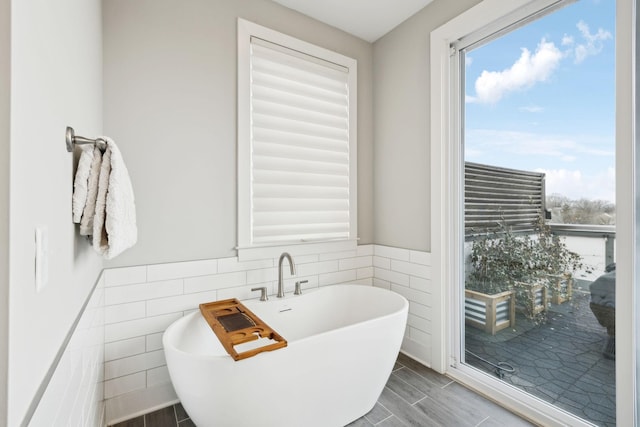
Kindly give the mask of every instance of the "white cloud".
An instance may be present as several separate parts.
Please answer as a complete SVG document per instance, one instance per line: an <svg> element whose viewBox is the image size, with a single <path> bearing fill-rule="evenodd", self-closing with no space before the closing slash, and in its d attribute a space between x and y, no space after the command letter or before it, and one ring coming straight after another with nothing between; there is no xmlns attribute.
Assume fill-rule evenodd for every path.
<svg viewBox="0 0 640 427"><path fill-rule="evenodd" d="M511 154L519 156L543 156L561 159L579 150L579 146L575 139L571 137L559 135L538 134L529 132L508 131L485 129L469 129L466 136L470 145L474 146L478 150L482 150L489 155L496 152Z"/></svg>
<svg viewBox="0 0 640 427"><path fill-rule="evenodd" d="M469 56L465 56L464 63L465 61L465 66L468 67L473 63L473 58Z"/></svg>
<svg viewBox="0 0 640 427"><path fill-rule="evenodd" d="M561 44L563 46L570 46L574 44L574 40L573 36L572 36L565 34L562 39Z"/></svg>
<svg viewBox="0 0 640 427"><path fill-rule="evenodd" d="M531 105L527 106L519 107L519 111L527 112L532 113L539 113L544 111L544 108L536 105Z"/></svg>
<svg viewBox="0 0 640 427"><path fill-rule="evenodd" d="M582 36L584 43L577 44L573 50L575 59L574 60L575 63L580 63L583 61L589 56L598 55L603 49L603 41L613 38L612 37L611 33L600 28L596 33L592 34L590 32L589 26L583 21L579 21L577 25L576 25Z"/></svg>
<svg viewBox="0 0 640 427"><path fill-rule="evenodd" d="M552 194L557 193L576 200L582 198L613 201L615 200L615 170L611 168L601 170L588 173L578 170L560 169L551 170L537 169L536 172L544 172L546 175L546 194Z"/></svg>
<svg viewBox="0 0 640 427"><path fill-rule="evenodd" d="M466 103L495 104L510 92L528 89L537 83L547 81L558 66L561 60L567 56L573 56L575 64L583 62L587 57L599 54L604 49L604 41L612 39L612 34L600 27L595 33L591 33L588 24L581 20L576 24L581 36L581 41L577 43L574 36L566 34L562 37L561 45L566 48L563 52L552 42L542 39L533 54L526 48L522 48L520 56L511 67L502 71L490 71L484 70L475 82L475 96L466 95ZM472 59L468 58L467 65L471 65Z"/></svg>
<svg viewBox="0 0 640 427"><path fill-rule="evenodd" d="M468 129L466 134L467 146L475 148L472 153L466 151L466 155L471 157L473 153L473 161L483 162L499 153L505 155L512 155L520 158L538 156L542 156L568 163L575 162L578 157L583 158L585 154L591 158L597 158L609 161L614 155L613 149L607 150L600 147L614 146L612 142L584 135L564 135L485 129Z"/></svg>
<svg viewBox="0 0 640 427"><path fill-rule="evenodd" d="M558 193L574 199L587 198L614 201L615 177L614 168L610 166L615 154L612 142L594 135L579 135L541 134L530 132L507 131L487 129L468 129L465 141L465 159L469 161L527 170L533 170L546 173L546 194Z"/></svg>
<svg viewBox="0 0 640 427"><path fill-rule="evenodd" d="M486 103L493 104L497 102L510 92L527 89L537 83L546 81L557 67L564 54L552 43L542 39L533 55L527 48L522 48L520 58L509 68L502 71L483 71L475 83L476 97L467 96L467 102Z"/></svg>

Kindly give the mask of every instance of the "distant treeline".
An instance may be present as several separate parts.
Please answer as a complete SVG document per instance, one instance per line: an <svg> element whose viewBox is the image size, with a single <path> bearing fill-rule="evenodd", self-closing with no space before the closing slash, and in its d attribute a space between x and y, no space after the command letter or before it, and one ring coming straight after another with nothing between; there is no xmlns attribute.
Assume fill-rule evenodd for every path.
<svg viewBox="0 0 640 427"><path fill-rule="evenodd" d="M557 194L553 194L546 197L546 208L552 212L551 223L580 224L614 225L616 216L615 204L611 202L602 200L592 200L586 199L572 200L565 196Z"/></svg>

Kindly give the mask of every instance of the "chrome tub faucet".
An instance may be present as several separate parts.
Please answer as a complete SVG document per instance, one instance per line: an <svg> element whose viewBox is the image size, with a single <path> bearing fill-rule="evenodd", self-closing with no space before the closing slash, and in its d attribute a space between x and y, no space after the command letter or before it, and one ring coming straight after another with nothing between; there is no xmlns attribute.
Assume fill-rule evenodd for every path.
<svg viewBox="0 0 640 427"><path fill-rule="evenodd" d="M277 297L282 299L285 295L284 288L283 275L283 271L282 267L283 265L283 261L285 258L288 260L290 267L290 271L291 275L296 275L295 266L293 260L290 254L286 252L283 252L280 257L278 263L278 286Z"/></svg>

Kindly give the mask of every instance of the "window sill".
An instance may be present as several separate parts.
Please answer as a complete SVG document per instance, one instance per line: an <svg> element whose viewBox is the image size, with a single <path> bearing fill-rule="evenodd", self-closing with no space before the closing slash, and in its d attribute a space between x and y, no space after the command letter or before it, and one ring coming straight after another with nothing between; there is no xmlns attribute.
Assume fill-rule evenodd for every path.
<svg viewBox="0 0 640 427"><path fill-rule="evenodd" d="M298 243L293 243L274 246L248 247L240 248L236 248L238 252L238 258L240 262L272 258L277 258L284 252L288 252L292 255L306 255L324 253L348 251L357 250L357 239L351 240L329 241L320 242Z"/></svg>

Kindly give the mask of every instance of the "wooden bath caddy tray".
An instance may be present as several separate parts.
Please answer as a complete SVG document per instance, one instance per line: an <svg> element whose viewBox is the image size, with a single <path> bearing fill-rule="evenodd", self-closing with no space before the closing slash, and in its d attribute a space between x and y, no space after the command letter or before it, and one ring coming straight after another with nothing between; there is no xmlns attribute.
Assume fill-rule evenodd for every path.
<svg viewBox="0 0 640 427"><path fill-rule="evenodd" d="M254 356L262 352L275 350L287 346L287 341L249 310L237 298L223 300L200 304L199 307L202 314L230 356L236 361ZM235 346L253 341L262 338L270 340L270 344L240 352L236 351Z"/></svg>

